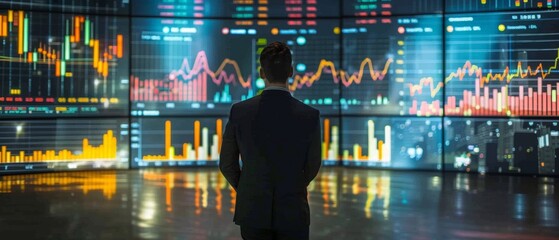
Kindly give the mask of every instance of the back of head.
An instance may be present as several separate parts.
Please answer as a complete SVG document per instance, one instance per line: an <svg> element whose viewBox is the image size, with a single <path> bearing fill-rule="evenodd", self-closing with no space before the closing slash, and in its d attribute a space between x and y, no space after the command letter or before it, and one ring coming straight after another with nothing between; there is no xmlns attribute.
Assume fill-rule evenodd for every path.
<svg viewBox="0 0 559 240"><path fill-rule="evenodd" d="M286 83L288 79L292 74L292 66L291 68L292 58L291 51L286 44L279 42L273 42L264 48L260 56L260 63L267 80L271 83Z"/></svg>

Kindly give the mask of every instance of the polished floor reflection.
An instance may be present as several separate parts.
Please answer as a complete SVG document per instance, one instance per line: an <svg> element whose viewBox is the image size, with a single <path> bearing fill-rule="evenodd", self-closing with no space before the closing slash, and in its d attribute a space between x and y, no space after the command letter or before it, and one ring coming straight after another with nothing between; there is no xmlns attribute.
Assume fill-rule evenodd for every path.
<svg viewBox="0 0 559 240"><path fill-rule="evenodd" d="M542 178L453 174L443 174L432 172L409 172L335 168L324 168L318 177L309 187L312 216L311 239L557 239L559 235L559 180L554 178ZM231 222L235 201L235 192L231 190L224 178L214 169L167 169L163 170L145 170L60 173L8 176L0 177L0 227L1 239L239 239L239 229Z"/></svg>

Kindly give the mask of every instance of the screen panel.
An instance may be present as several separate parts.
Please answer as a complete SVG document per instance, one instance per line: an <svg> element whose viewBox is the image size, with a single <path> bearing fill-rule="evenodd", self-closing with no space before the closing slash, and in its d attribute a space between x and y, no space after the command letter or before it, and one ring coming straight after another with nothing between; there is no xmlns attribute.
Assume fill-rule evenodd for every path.
<svg viewBox="0 0 559 240"><path fill-rule="evenodd" d="M491 11L524 10L548 10L555 9L559 6L559 2L556 0L446 0L446 12L480 12Z"/></svg>
<svg viewBox="0 0 559 240"><path fill-rule="evenodd" d="M341 130L342 140L341 156L344 166L373 167L378 168L401 169L423 169L434 170L441 169L442 137L442 122L440 118L396 117L343 117Z"/></svg>
<svg viewBox="0 0 559 240"><path fill-rule="evenodd" d="M195 20L136 18L133 21L131 96L132 104L132 115L138 116L155 115L187 115L228 114L231 104L257 95L264 87L264 82L258 75L260 51L271 41L282 41L287 43L293 51L293 62L295 66L294 76L290 81L290 89L295 97L318 108L323 113L337 113L339 90L332 73L327 71L329 66L337 65L339 61L339 29L335 20L326 20L318 21L315 27L299 27L289 26L279 21L270 21L270 26L238 26L235 21L217 20Z"/></svg>
<svg viewBox="0 0 559 240"><path fill-rule="evenodd" d="M343 29L343 52L344 66L341 78L342 92L340 101L343 114L413 115L422 116L442 116L442 81L441 77L442 69L442 20L440 15L435 16L399 17L381 19L374 18L364 19L345 19Z"/></svg>
<svg viewBox="0 0 559 240"><path fill-rule="evenodd" d="M442 13L442 0L415 0L411 1L407 0L343 0L343 16L368 17L388 17L393 15L412 14Z"/></svg>
<svg viewBox="0 0 559 240"><path fill-rule="evenodd" d="M257 18L264 19L269 17L293 19L324 17L334 17L339 16L339 0L298 0L248 1L220 0L161 0L143 1L138 0L133 2L132 14L138 16L186 17L204 18L205 17L217 17L239 19L253 19Z"/></svg>
<svg viewBox="0 0 559 240"><path fill-rule="evenodd" d="M177 166L217 166L218 162L222 139L228 119L227 117L218 118L206 117L137 117L132 119L131 132L131 147L132 167L154 167ZM322 154L324 166L338 165L339 161L338 153L340 144L339 137L339 117L325 117L321 119L322 134Z"/></svg>
<svg viewBox="0 0 559 240"><path fill-rule="evenodd" d="M24 120L0 121L0 173L27 172L82 170L113 168L128 168L128 119L123 118L115 119L70 119L48 120Z"/></svg>
<svg viewBox="0 0 559 240"><path fill-rule="evenodd" d="M18 1L10 0L0 0L0 8L7 9L27 10L34 11L64 12L73 13L99 14L108 15L127 15L129 12L129 0L16 0Z"/></svg>
<svg viewBox="0 0 559 240"><path fill-rule="evenodd" d="M150 167L173 166L217 166L222 135L227 122L227 118L211 118L207 117L193 118L182 118L174 117L170 118L154 117L148 118L133 118L131 126L131 149L132 167Z"/></svg>
<svg viewBox="0 0 559 240"><path fill-rule="evenodd" d="M0 42L1 69L0 76L2 80L0 92L0 113L3 117L66 116L117 115L126 116L128 111L128 51L126 41L128 41L128 19L114 16L98 16L55 14L8 10L0 10L1 27Z"/></svg>
<svg viewBox="0 0 559 240"><path fill-rule="evenodd" d="M448 15L446 21L446 55L446 91L445 114L449 116L532 116L553 117L559 115L559 101L557 100L559 85L556 68L559 57L559 25L555 24L559 16L559 12L541 12L523 13L515 12L511 13Z"/></svg>
<svg viewBox="0 0 559 240"><path fill-rule="evenodd" d="M501 119L467 118L445 118L445 169L451 171L479 172L484 173L538 174L553 175L559 174L559 121L555 120Z"/></svg>

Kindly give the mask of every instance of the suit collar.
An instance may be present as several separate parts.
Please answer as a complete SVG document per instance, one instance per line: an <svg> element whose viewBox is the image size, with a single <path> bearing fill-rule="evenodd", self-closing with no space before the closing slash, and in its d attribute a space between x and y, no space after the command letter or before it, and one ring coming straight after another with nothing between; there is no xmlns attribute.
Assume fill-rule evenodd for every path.
<svg viewBox="0 0 559 240"><path fill-rule="evenodd" d="M264 91L263 91L261 95L264 96L291 96L291 93L289 91L281 90L272 89L268 89Z"/></svg>

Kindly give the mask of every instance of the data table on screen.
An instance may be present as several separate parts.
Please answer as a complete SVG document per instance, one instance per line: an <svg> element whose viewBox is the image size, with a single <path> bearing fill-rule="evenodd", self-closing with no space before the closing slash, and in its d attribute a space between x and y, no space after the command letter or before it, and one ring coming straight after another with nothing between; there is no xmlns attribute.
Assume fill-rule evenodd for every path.
<svg viewBox="0 0 559 240"><path fill-rule="evenodd" d="M559 0L445 0L446 12L452 13L453 12L485 12L494 11L537 10L548 10L557 9L559 6Z"/></svg>
<svg viewBox="0 0 559 240"><path fill-rule="evenodd" d="M64 116L121 115L128 116L128 44L128 19L123 17L73 14L55 14L17 10L0 10L0 64L2 81L0 91L0 115L5 117Z"/></svg>
<svg viewBox="0 0 559 240"><path fill-rule="evenodd" d="M234 21L216 20L197 20L134 18L132 24L132 64L131 89L132 115L137 116L166 115L170 114L183 115L228 114L231 104L256 96L265 88L265 81L259 77L259 57L263 48L273 41L283 41L293 50L294 75L289 81L289 87L295 97L318 108L324 113L337 113L339 89L333 74L326 69L339 63L339 29L336 21L326 20L318 21L312 26L292 26L269 20L267 26L243 26Z"/></svg>
<svg viewBox="0 0 559 240"><path fill-rule="evenodd" d="M66 170L80 170L128 168L128 149L129 145L128 122L127 118L118 118L114 119L69 119L47 120L13 120L0 122L0 173L45 171Z"/></svg>
<svg viewBox="0 0 559 240"><path fill-rule="evenodd" d="M559 60L559 25L555 24L559 18L559 12L515 12L486 15L482 14L472 14L448 15L446 21L446 68L445 79L446 91L445 112L446 116L499 116L506 117L523 116L556 117L559 113L557 64Z"/></svg>
<svg viewBox="0 0 559 240"><path fill-rule="evenodd" d="M428 14L437 13L442 13L443 0L412 0L414 1L406 0L343 0L343 16L364 17L386 17L396 15Z"/></svg>
<svg viewBox="0 0 559 240"><path fill-rule="evenodd" d="M341 97L340 101L342 113L357 114L402 115L425 116L439 116L443 115L442 106L442 91L443 85L441 77L443 64L442 59L442 20L440 15L428 16L380 18L363 18L345 19L343 29L343 56L344 64L339 76L341 84Z"/></svg>
<svg viewBox="0 0 559 240"><path fill-rule="evenodd" d="M250 1L196 0L163 0L141 1L133 1L132 14L136 16L150 16L173 17L178 18L182 17L189 18L217 18L250 19L260 18L258 19L274 18L297 19L306 18L329 17L334 17L339 16L339 10L340 0L317 1L315 0L306 1L300 0L288 0L256 1L250 0Z"/></svg>

